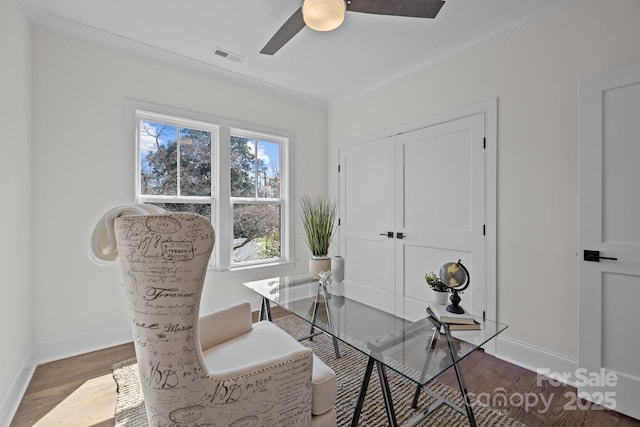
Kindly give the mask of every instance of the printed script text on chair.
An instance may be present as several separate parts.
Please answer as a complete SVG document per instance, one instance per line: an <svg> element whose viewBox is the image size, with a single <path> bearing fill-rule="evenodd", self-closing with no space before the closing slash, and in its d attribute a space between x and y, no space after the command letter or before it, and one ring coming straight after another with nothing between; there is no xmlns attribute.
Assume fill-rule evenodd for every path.
<svg viewBox="0 0 640 427"><path fill-rule="evenodd" d="M177 425L184 426L336 426L335 408L336 386L335 374L307 348L270 322L252 324L250 304L244 303L199 318L200 300L209 260L214 244L214 231L208 220L196 214L167 212L163 214L117 216L114 220L115 237L129 310L134 341L148 419L151 426Z"/></svg>

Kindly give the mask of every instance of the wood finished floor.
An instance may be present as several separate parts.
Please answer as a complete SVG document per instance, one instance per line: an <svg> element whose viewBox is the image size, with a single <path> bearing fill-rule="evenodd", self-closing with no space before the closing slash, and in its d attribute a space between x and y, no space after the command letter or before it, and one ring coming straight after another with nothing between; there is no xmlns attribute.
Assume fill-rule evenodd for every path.
<svg viewBox="0 0 640 427"><path fill-rule="evenodd" d="M116 391L115 383L111 375L111 366L118 362L135 356L133 344L130 343L45 364L38 366L11 424L12 427L34 426L95 427L113 426ZM640 426L640 421L612 411L595 408L568 410L565 408L573 402L576 390L568 386L553 386L545 381L539 385L535 373L503 361L478 350L462 361L461 366L468 390L482 401L531 427L542 426ZM499 396L528 396L529 402L539 401L537 406L527 408L518 398L510 397L511 404L503 405ZM439 377L439 381L457 389L455 373L450 369ZM272 314L276 317L286 314L275 309ZM581 401L577 406L588 407L587 402ZM542 402L550 402L548 407Z"/></svg>

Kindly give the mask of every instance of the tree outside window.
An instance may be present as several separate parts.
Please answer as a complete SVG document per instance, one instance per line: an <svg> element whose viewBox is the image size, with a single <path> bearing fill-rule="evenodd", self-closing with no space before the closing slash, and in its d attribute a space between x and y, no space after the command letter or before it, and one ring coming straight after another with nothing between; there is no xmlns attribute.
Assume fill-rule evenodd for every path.
<svg viewBox="0 0 640 427"><path fill-rule="evenodd" d="M283 260L281 235L284 221L285 201L282 197L281 172L282 150L286 148L280 139L247 131L230 131L228 140L219 142L229 144L229 157L227 162L219 158L218 141L220 125L188 121L188 125L175 117L158 117L150 113L146 114L138 112L138 201L157 205L171 211L194 212L203 215L215 223L221 209L228 209L232 212L230 224L219 224L218 227L231 227L231 242L216 241L215 251L231 251L230 265L216 266L223 269ZM218 182L229 182L229 188L219 192ZM219 180L221 174L228 174L229 180ZM227 170L220 170L221 165L228 165Z"/></svg>

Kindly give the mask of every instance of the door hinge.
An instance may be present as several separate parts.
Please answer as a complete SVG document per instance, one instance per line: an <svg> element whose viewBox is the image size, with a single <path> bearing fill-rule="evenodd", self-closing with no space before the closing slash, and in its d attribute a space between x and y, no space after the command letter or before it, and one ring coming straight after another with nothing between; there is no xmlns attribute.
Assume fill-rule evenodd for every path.
<svg viewBox="0 0 640 427"><path fill-rule="evenodd" d="M341 167L342 166L338 165L338 173L342 172L341 171Z"/></svg>
<svg viewBox="0 0 640 427"><path fill-rule="evenodd" d="M486 149L486 137L483 137L483 149Z"/></svg>
<svg viewBox="0 0 640 427"><path fill-rule="evenodd" d="M483 236L486 236L486 225L483 224Z"/></svg>
<svg viewBox="0 0 640 427"><path fill-rule="evenodd" d="M338 218L338 226L342 225L341 224L341 220L342 219Z"/></svg>
<svg viewBox="0 0 640 427"><path fill-rule="evenodd" d="M486 321L486 311L483 310L482 315L483 322Z"/></svg>

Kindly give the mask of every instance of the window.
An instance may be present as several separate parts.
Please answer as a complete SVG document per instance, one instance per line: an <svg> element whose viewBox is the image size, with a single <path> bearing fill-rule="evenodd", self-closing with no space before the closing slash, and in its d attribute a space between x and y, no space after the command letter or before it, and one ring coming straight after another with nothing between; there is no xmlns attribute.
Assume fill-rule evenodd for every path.
<svg viewBox="0 0 640 427"><path fill-rule="evenodd" d="M267 259L281 259L281 223L280 172L281 144L256 135L234 130L230 137L230 187L233 218L233 252L232 263L237 264Z"/></svg>
<svg viewBox="0 0 640 427"><path fill-rule="evenodd" d="M289 137L243 125L239 126L209 117L178 111L169 114L133 108L136 138L136 202L153 204L171 211L194 212L209 218L216 232L216 241L210 267L222 271L285 263L289 261L290 236L289 225L290 221L287 184Z"/></svg>

